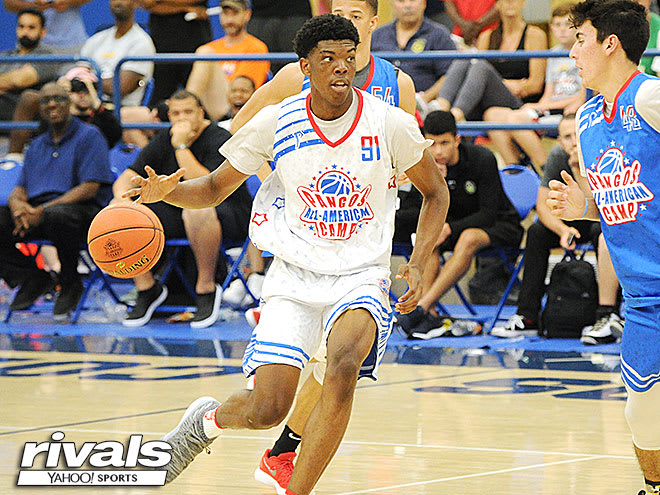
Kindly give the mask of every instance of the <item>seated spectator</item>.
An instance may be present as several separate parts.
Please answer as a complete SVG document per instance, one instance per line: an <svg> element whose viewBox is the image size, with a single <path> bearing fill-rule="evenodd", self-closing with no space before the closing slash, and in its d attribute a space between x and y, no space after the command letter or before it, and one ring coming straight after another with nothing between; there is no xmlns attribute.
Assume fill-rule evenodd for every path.
<svg viewBox="0 0 660 495"><path fill-rule="evenodd" d="M150 37L134 20L134 13L137 6L137 0L109 0L110 9L114 19L114 26L110 28L99 32L88 39L81 50L81 56L88 57L95 61L101 68L103 94L110 99L114 93L114 74L115 68L120 59L127 56L152 55L156 53L155 47ZM153 62L129 61L121 65L120 80L121 102L123 106L138 106L142 104L146 83L152 78L154 67Z"/></svg>
<svg viewBox="0 0 660 495"><path fill-rule="evenodd" d="M462 142L457 133L455 119L450 112L436 111L429 114L424 123L424 136L434 142L429 149L449 186L450 204L446 222L436 242L434 255L428 260L423 273L423 292L417 308L407 315L397 315L397 323L410 335L414 333L424 334L439 326L440 319L435 308L438 301L468 270L479 250L488 247L519 247L523 234L520 217L503 190L495 156L485 148ZM452 256L441 266L440 255L446 251L453 251Z"/></svg>
<svg viewBox="0 0 660 495"><path fill-rule="evenodd" d="M650 36L647 49L655 49L660 47L660 15L650 10L651 4L651 0L637 0L638 3L644 6L647 10L647 17L650 27ZM640 64L640 70L647 74L655 76L660 72L660 57L642 57Z"/></svg>
<svg viewBox="0 0 660 495"><path fill-rule="evenodd" d="M495 5L497 0L448 0L443 2L445 6L446 13L454 23L454 27L452 34L462 37L465 45L473 45L477 38L483 31L496 28L499 20L499 12Z"/></svg>
<svg viewBox="0 0 660 495"><path fill-rule="evenodd" d="M81 7L90 0L76 0L72 2L65 0L3 0L4 7L9 12L19 13L26 9L32 9L40 12L44 16L46 33L42 41L42 46L59 55L73 55L78 54L82 45L87 38L87 34L81 13Z"/></svg>
<svg viewBox="0 0 660 495"><path fill-rule="evenodd" d="M231 132L231 123L234 116L236 115L249 99L255 91L255 86L253 81L247 76L239 76L234 79L230 85L228 98L230 106L230 110L218 124L220 126Z"/></svg>
<svg viewBox="0 0 660 495"><path fill-rule="evenodd" d="M265 43L270 53L281 52L291 52L293 48L293 40L297 31L312 14L309 0L252 0L252 16L248 25L248 32ZM276 62L270 65L274 75L287 63L281 62Z"/></svg>
<svg viewBox="0 0 660 495"><path fill-rule="evenodd" d="M481 120L486 117L488 109L495 107L520 108L525 101L537 101L543 89L546 63L544 59L534 58L528 60L520 59L485 60L481 59L475 61L464 59L453 61L438 96L437 104L441 110L451 110L458 121L469 120ZM547 50L547 37L544 31L535 26L528 25L521 16L526 0L498 0L496 5L501 19L500 23L496 29L486 31L479 36L476 43L478 50L497 50L506 51L529 50ZM536 166L542 166L546 157L543 155L530 157Z"/></svg>
<svg viewBox="0 0 660 495"><path fill-rule="evenodd" d="M404 51L416 53L431 50L456 50L456 46L452 40L446 27L424 18L424 10L426 6L426 0L393 0L392 4L396 20L389 24L378 28L373 32L371 50L376 51ZM451 60L447 59L419 60L395 60L391 62L412 77L416 89L425 103L435 99L443 82L443 77L450 66Z"/></svg>
<svg viewBox="0 0 660 495"><path fill-rule="evenodd" d="M198 274L195 286L197 294L197 309L191 324L192 328L202 328L212 325L218 318L222 292L215 280L220 245L223 239L241 242L247 237L251 208L251 196L243 184L222 204L214 208L186 210L161 202L147 205L155 212L162 222L166 238L188 238L194 255ZM172 174L180 168L185 168L184 180L204 176L219 167L225 160L218 152L218 148L231 136L228 132L205 118L203 106L195 95L185 90L177 90L168 101L171 129L160 131L141 152L133 165L119 176L113 187L114 197L113 202L126 200L121 198L122 194L133 187L131 179L138 175L146 176L145 167L150 166L159 174ZM136 303L123 322L124 326L137 327L147 324L157 307L164 302L168 294L167 288L155 280L150 271L133 278L139 294Z"/></svg>
<svg viewBox="0 0 660 495"><path fill-rule="evenodd" d="M17 120L30 120L21 118L21 110L18 105L20 97L24 90L30 88L39 89L44 83L56 79L58 68L57 64L45 63L0 63L0 120L9 121L18 116ZM26 9L18 13L16 29L17 44L16 48L2 52L4 56L46 55L53 53L49 50L39 45L46 32L44 26L44 15L36 9ZM32 95L32 104L38 105L38 96L36 92ZM10 153L18 153L23 150L9 149ZM8 158L21 160L22 156L12 156Z"/></svg>
<svg viewBox="0 0 660 495"><path fill-rule="evenodd" d="M518 110L502 107L492 107L483 115L486 121L521 123L537 121L545 123L559 123L562 114L575 113L586 98L586 90L583 86L574 60L569 57L548 58L545 79L545 90L540 100L535 103L526 103ZM520 163L519 147L529 156L534 164L538 165L545 162L546 152L536 132L529 130L524 131L490 131L489 135L497 149L506 163ZM575 31L570 22L570 5L562 5L553 11L550 27L552 33L559 43L552 48L553 52L570 50L575 40Z"/></svg>
<svg viewBox="0 0 660 495"><path fill-rule="evenodd" d="M48 131L34 139L26 153L21 178L9 197L8 207L0 207L0 276L12 287L21 286L9 307L15 310L28 309L39 296L51 290L55 282L48 273L37 268L33 259L22 255L16 248L16 243L32 239L47 239L55 245L61 265L59 280L61 290L56 298L53 313L56 320L64 320L76 307L84 289L77 270L79 249L86 240L87 232L92 219L110 198L113 177L109 165L107 144L98 128L82 122L70 114L71 103L67 91L55 83L48 83L41 89L40 96L42 115L48 126Z"/></svg>
<svg viewBox="0 0 660 495"><path fill-rule="evenodd" d="M267 61L234 61L195 62L186 86L187 90L199 96L211 118L218 120L228 112L226 84L223 75L230 84L238 76L247 76L257 88L264 84L268 78L271 63ZM251 16L248 0L224 0L220 2L221 9L220 20L225 36L199 47L195 53L200 54L264 54L269 52L266 44L248 33L246 27Z"/></svg>
<svg viewBox="0 0 660 495"><path fill-rule="evenodd" d="M85 67L74 67L68 71L66 75L59 79L58 83L68 91L71 102L71 111L72 115L87 123L94 125L99 128L106 140L110 149L122 138L122 129L120 124L113 112L106 108L99 98L95 85L98 81L97 77ZM29 121L38 119L40 114L39 107L39 92L34 90L25 90L20 98L18 106L21 110L15 116L14 121L24 120ZM12 153L22 153L25 145L32 135L31 131L18 130L11 133L9 148ZM40 134L46 131L46 123L42 121L36 134Z"/></svg>
<svg viewBox="0 0 660 495"><path fill-rule="evenodd" d="M552 248L575 249L575 240L570 240L573 236L583 242L591 242L597 251L598 259L598 299L597 322L589 332L583 336L604 343L616 335L620 336L624 326L615 309L618 289L618 280L615 274L606 244L601 233L600 223L584 220L579 220L566 222L552 215L546 201L549 191L548 185L551 180L560 178L560 174L563 169L573 176L579 173L578 154L574 113L563 117L559 125L559 145L552 150L545 168L536 205L538 221L530 226L527 233L522 283L519 295L516 313L504 326L497 326L492 329L491 334L498 337L516 337L526 335L537 335L539 328L539 318L541 303L545 290L545 280L548 267L548 257Z"/></svg>

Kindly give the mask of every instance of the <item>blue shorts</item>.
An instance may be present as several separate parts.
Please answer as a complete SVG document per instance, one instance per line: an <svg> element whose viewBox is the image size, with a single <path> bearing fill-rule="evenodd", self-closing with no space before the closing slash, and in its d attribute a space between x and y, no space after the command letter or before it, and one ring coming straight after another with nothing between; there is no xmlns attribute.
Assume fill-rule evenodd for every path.
<svg viewBox="0 0 660 495"><path fill-rule="evenodd" d="M631 390L642 393L647 391L655 384L660 381L660 305L656 305L633 308L626 305L625 316L625 327L622 338L621 351L621 372L624 383Z"/></svg>

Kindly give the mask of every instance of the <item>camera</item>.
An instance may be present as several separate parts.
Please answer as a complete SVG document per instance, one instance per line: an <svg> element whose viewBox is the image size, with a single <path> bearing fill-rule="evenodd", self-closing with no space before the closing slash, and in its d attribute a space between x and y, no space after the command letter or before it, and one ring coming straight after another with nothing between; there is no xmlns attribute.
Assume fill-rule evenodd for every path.
<svg viewBox="0 0 660 495"><path fill-rule="evenodd" d="M80 92L87 93L89 92L87 85L79 78L76 77L71 80L71 92L80 93Z"/></svg>

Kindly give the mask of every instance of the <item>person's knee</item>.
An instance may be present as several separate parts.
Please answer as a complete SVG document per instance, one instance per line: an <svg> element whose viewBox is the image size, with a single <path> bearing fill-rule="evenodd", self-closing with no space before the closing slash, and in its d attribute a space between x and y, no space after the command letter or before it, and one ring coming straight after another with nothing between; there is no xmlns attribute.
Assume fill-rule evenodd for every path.
<svg viewBox="0 0 660 495"><path fill-rule="evenodd" d="M471 255L489 243L488 235L481 229L471 228L463 231L459 236L454 251L454 255L459 254L464 254Z"/></svg>
<svg viewBox="0 0 660 495"><path fill-rule="evenodd" d="M527 233L526 249L532 248L533 249L542 248L545 243L544 240L547 236L549 231L541 222L536 222L529 226Z"/></svg>
<svg viewBox="0 0 660 495"><path fill-rule="evenodd" d="M201 226L207 226L213 224L219 224L219 222L215 208L205 208L201 209L182 209L182 218L184 225L188 228L193 228Z"/></svg>
<svg viewBox="0 0 660 495"><path fill-rule="evenodd" d="M254 429L268 429L277 426L284 420L288 413L294 399L287 394L275 391L265 395L256 391L253 394L253 400L247 416L248 421Z"/></svg>
<svg viewBox="0 0 660 495"><path fill-rule="evenodd" d="M657 412L660 407L660 385L656 385L646 392L640 393L632 391L628 388L628 396L625 408L625 416L633 437L633 442L639 449L652 451L656 450L660 450L660 425L657 420Z"/></svg>

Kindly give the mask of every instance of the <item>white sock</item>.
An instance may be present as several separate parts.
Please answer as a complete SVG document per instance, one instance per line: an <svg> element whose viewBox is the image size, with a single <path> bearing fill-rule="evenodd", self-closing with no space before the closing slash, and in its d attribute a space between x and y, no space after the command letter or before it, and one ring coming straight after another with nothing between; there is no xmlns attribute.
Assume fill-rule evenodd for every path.
<svg viewBox="0 0 660 495"><path fill-rule="evenodd" d="M216 414L217 408L212 410L211 410L204 414L202 423L205 435L210 439L217 437L221 433L224 428L217 425L216 418Z"/></svg>

